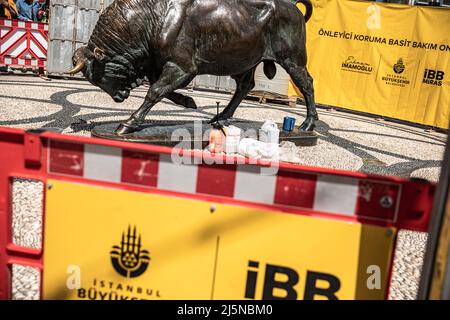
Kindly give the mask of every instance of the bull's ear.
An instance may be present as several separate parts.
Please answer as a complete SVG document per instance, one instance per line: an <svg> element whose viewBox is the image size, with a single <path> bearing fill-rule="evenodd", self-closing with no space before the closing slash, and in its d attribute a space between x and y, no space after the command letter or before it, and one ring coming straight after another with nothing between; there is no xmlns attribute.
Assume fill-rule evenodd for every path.
<svg viewBox="0 0 450 320"><path fill-rule="evenodd" d="M93 52L94 56L97 60L101 62L102 61L105 59L105 51L97 47L96 47Z"/></svg>

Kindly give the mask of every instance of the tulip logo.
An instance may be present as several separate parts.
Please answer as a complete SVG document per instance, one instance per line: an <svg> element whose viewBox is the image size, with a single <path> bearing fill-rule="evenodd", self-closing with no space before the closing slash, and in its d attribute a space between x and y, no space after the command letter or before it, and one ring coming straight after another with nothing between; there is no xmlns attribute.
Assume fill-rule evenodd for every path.
<svg viewBox="0 0 450 320"><path fill-rule="evenodd" d="M127 234L123 233L122 234L121 246L112 246L111 257L111 261L114 268L120 275L129 278L134 278L143 274L146 270L149 264L150 260L149 252L146 250L142 250L141 239L141 235L137 236L136 227L135 225L132 231L130 225L128 228Z"/></svg>

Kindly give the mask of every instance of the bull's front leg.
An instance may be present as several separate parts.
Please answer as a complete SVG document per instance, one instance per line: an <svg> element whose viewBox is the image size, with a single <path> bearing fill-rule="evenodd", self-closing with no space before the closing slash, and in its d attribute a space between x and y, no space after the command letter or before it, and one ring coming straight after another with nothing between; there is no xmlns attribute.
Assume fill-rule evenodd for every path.
<svg viewBox="0 0 450 320"><path fill-rule="evenodd" d="M176 104L183 106L186 108L193 109L197 109L197 106L193 98L184 95L176 92L171 92L173 93L168 94L166 98L170 100Z"/></svg>
<svg viewBox="0 0 450 320"><path fill-rule="evenodd" d="M144 102L138 110L132 114L130 118L124 122L121 123L115 131L116 134L121 135L132 133L140 130L140 128L147 114L153 106L164 98L171 94L176 90L184 87L188 85L196 75L195 72L186 72L177 65L169 61L164 67L163 71L160 77L149 89Z"/></svg>
<svg viewBox="0 0 450 320"><path fill-rule="evenodd" d="M178 105L191 109L197 109L197 105L193 98L176 92L172 92L166 96L167 99L173 102ZM148 79L151 79L151 84L155 83L161 75L152 74L148 75Z"/></svg>
<svg viewBox="0 0 450 320"><path fill-rule="evenodd" d="M256 67L244 73L233 77L232 77L236 82L236 90L230 102L224 110L219 114L213 117L208 123L213 123L222 120L226 120L232 117L238 107L242 101L247 95L255 86L255 82L254 78Z"/></svg>

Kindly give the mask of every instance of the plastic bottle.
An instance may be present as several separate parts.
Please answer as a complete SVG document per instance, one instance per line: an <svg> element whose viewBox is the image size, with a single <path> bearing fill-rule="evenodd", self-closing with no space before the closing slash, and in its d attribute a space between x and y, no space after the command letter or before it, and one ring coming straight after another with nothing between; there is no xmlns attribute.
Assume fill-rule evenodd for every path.
<svg viewBox="0 0 450 320"><path fill-rule="evenodd" d="M212 128L209 137L209 151L212 153L222 153L223 151L223 146L225 138L223 133L220 129Z"/></svg>
<svg viewBox="0 0 450 320"><path fill-rule="evenodd" d="M273 121L267 120L262 126L260 130L259 131L259 141L266 143L277 144L279 143L279 131L278 127Z"/></svg>
<svg viewBox="0 0 450 320"><path fill-rule="evenodd" d="M224 149L226 154L238 153L238 149L240 140L241 133L241 129L234 126L230 126L225 129L226 133L225 142L225 147Z"/></svg>

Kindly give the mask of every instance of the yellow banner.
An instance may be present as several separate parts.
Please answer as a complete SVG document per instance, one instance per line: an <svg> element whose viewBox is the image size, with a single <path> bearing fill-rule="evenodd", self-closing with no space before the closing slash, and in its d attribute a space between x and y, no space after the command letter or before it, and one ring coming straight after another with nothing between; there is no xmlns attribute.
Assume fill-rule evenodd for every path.
<svg viewBox="0 0 450 320"><path fill-rule="evenodd" d="M443 8L389 4L383 4L366 1L332 0L313 0L314 10L311 20L307 24L308 68L314 79L316 98L317 103L335 106L442 128L448 128L450 112L450 10ZM295 95L296 91L291 84L290 95Z"/></svg>
<svg viewBox="0 0 450 320"><path fill-rule="evenodd" d="M275 299L384 299L386 291L395 230L330 219L322 219L291 214L145 193L132 192L50 180L51 186L46 198L43 287L43 299Z"/></svg>

